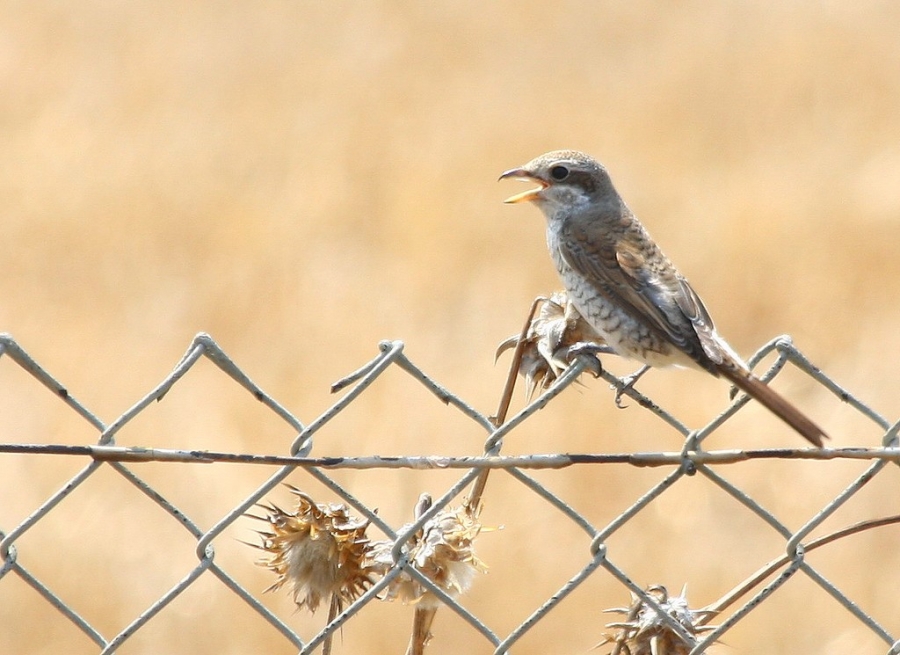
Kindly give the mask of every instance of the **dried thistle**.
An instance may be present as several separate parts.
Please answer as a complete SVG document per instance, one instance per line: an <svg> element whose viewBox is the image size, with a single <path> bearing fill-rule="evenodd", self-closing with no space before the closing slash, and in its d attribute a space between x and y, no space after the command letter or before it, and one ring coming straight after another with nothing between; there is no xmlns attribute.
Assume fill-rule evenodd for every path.
<svg viewBox="0 0 900 655"><path fill-rule="evenodd" d="M258 505L268 513L265 517L251 516L269 523L271 531L258 531L263 543L256 547L266 552L268 556L257 561L258 565L266 567L278 575L276 582L264 591L273 591L287 585L298 608L305 606L312 612L316 611L322 599L330 597L337 607L355 600L372 582L373 571L368 556L370 542L365 533L370 522L351 515L347 506L340 504L316 504L308 495L291 485L287 485L297 500L296 512L289 513L273 505Z"/></svg>
<svg viewBox="0 0 900 655"><path fill-rule="evenodd" d="M569 364L569 351L573 346L585 344L594 344L605 350L605 341L584 319L569 301L565 291L557 291L548 298L538 299L539 307L526 333L519 373L525 378L527 397L532 397L536 389L544 390L549 387L565 369ZM517 345L520 335L514 335L500 344L497 350L496 356Z"/></svg>
<svg viewBox="0 0 900 655"><path fill-rule="evenodd" d="M613 635L604 635L604 640L597 647L607 644L615 644L609 655L689 655L691 647L658 613L655 609L649 606L641 599L632 594L632 604L626 608L616 608L605 611L624 614L626 620L607 624L606 628L616 628L620 631ZM704 632L712 631L715 627L703 625L714 612L707 610L691 610L686 599L686 587L679 596L670 597L665 587L661 585L653 585L647 589L647 593L656 600L667 615L679 623L687 634L697 636Z"/></svg>
<svg viewBox="0 0 900 655"><path fill-rule="evenodd" d="M471 585L477 572L484 572L487 567L475 556L474 541L481 529L481 525L465 505L456 508L443 510L428 521L412 536L409 552L409 561L412 566L431 580L440 588L454 597L467 591ZM386 590L382 599L388 601L399 600L404 603L418 603L420 607L438 607L440 602L435 595L404 571L394 578ZM372 543L371 554L374 569L384 576L394 565L392 554L394 542L386 540ZM430 507L430 498L423 496L417 508L418 517ZM400 529L406 530L410 523Z"/></svg>

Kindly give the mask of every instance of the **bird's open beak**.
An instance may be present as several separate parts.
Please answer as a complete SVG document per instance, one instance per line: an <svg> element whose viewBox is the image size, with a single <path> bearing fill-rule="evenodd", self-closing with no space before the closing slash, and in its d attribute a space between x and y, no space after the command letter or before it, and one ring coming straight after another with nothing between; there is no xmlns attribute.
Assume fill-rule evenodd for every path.
<svg viewBox="0 0 900 655"><path fill-rule="evenodd" d="M508 170L500 176L499 180L512 178L539 183L539 188L529 190L512 196L504 200L504 203L518 203L524 201L533 201L538 199L540 193L549 186L546 182L534 176L522 168Z"/></svg>

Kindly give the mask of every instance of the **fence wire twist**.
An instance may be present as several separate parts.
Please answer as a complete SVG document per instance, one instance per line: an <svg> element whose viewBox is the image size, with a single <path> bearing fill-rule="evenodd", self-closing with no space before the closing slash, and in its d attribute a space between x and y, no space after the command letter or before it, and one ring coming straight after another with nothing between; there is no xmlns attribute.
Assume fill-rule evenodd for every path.
<svg viewBox="0 0 900 655"><path fill-rule="evenodd" d="M889 647L888 655L900 655L900 641L805 559L811 533L891 463L899 462L898 428L817 369L783 336L764 346L749 362L752 367L773 351L778 358L762 378L769 381L789 362L885 432L881 447L811 450L703 451L702 443L749 400L741 395L707 425L694 431L653 401L602 370L600 376L682 434L685 442L680 452L500 457L504 437L551 401L593 364L590 355L579 356L543 394L500 425L430 378L405 355L402 341L382 341L376 357L333 387L345 393L321 415L306 424L255 384L207 334L198 334L172 372L150 392L108 425L72 395L9 335L0 335L0 353L23 368L100 434L96 445L76 446L44 444L0 444L0 453L61 454L84 457L89 463L19 524L0 531L0 581L9 574L17 575L98 646L102 655L113 653L205 573L212 574L303 653L310 653L383 591L401 570L409 574L491 643L495 653L507 653L520 638L595 571L602 568L651 609L698 654L707 649L790 578L802 571ZM410 565L404 549L409 537L466 491L488 469L501 468L559 511L590 537L589 562L508 635L497 634L488 624ZM197 566L114 636L104 635L48 585L19 562L17 541L100 469L109 466L170 515L196 540ZM305 639L260 602L257 593L246 588L216 563L213 541L300 466L395 542L393 569L340 612L317 634ZM608 555L606 540L684 476L703 475L776 531L785 542L785 558L768 573L779 573L704 635L690 634L660 606L660 598L634 582ZM257 456L234 453L120 447L115 444L116 434L150 405L159 400L204 356L298 433L286 455ZM454 407L484 430L487 436L482 457L309 457L316 433L345 409L391 366L402 369L444 403ZM872 460L867 469L797 530L791 530L759 503L712 468L717 465L754 459L783 457L824 460L839 458ZM149 460L180 462L243 462L278 467L266 481L206 531L125 464ZM531 475L528 470L605 463L675 467L665 477L607 525L599 528ZM413 523L398 531L329 475L330 470L356 468L460 469L465 473ZM719 602L724 609L730 599Z"/></svg>

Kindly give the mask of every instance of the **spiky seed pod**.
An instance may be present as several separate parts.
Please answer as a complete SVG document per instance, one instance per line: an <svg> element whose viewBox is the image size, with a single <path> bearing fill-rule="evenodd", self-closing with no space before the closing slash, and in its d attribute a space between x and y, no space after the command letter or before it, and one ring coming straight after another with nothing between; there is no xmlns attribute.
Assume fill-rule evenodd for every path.
<svg viewBox="0 0 900 655"><path fill-rule="evenodd" d="M567 355L569 348L577 344L590 343L602 346L606 342L583 318L569 302L565 291L557 291L548 298L542 299L527 332L519 373L524 377L526 386L526 396L530 398L537 389L545 390L555 381L568 365ZM497 350L497 356L507 350L515 347L520 335L514 335L500 344Z"/></svg>
<svg viewBox="0 0 900 655"><path fill-rule="evenodd" d="M474 541L482 526L464 505L457 508L444 510L425 523L422 528L413 536L409 551L410 564L448 594L455 597L469 589L476 574L485 571L487 567L475 556ZM404 571L394 579L385 591L382 599L389 601L399 600L404 603L419 603L424 607L438 607L440 603L436 596ZM383 575L387 573L393 565L392 550L394 543L388 540L373 542L371 551L374 568ZM422 506L427 509L428 503Z"/></svg>
<svg viewBox="0 0 900 655"><path fill-rule="evenodd" d="M607 628L618 628L618 633L604 635L604 639L597 647L607 644L615 644L609 655L689 655L691 646L663 620L655 609L649 606L641 599L633 595L631 605L627 608L616 608L605 611L624 614L626 620L607 624ZM702 624L714 613L707 610L691 610L686 599L686 587L679 596L670 597L665 587L661 585L652 585L646 592L656 600L667 615L677 621L690 636L698 636L715 628Z"/></svg>
<svg viewBox="0 0 900 655"><path fill-rule="evenodd" d="M308 607L311 612L315 612L323 598L334 598L339 605L353 601L371 585L373 572L368 555L370 542L366 535L368 521L352 516L348 507L341 504L317 504L306 494L293 486L287 485L298 501L295 512L287 512L273 505L260 505L268 514L264 517L253 517L267 522L271 530L258 532L263 542L258 547L268 555L256 562L277 574L278 578L266 591L275 591L286 585L298 607Z"/></svg>

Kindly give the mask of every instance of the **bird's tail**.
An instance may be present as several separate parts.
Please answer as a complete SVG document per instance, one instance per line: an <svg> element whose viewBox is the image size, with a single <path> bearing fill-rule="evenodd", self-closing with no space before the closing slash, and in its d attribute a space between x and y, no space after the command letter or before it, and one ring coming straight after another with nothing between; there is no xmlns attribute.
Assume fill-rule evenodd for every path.
<svg viewBox="0 0 900 655"><path fill-rule="evenodd" d="M726 362L718 367L718 372L740 389L762 404L784 421L810 442L819 448L823 447L823 438L828 438L825 432L807 416L761 380L745 369L737 367Z"/></svg>

